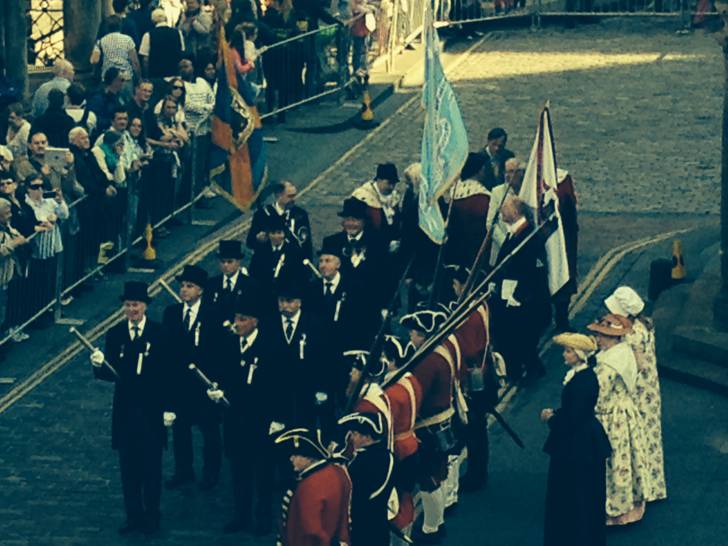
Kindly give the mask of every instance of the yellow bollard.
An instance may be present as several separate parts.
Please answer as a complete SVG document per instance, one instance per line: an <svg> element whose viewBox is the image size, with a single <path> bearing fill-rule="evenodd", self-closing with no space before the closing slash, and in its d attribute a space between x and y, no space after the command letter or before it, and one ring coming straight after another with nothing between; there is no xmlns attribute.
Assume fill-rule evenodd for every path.
<svg viewBox="0 0 728 546"><path fill-rule="evenodd" d="M686 270L682 251L681 240L674 240L672 250L672 261L671 278L674 280L683 280L686 276Z"/></svg>
<svg viewBox="0 0 728 546"><path fill-rule="evenodd" d="M374 112L371 105L371 98L368 89L363 90L361 120L367 123L373 121L374 117Z"/></svg>
<svg viewBox="0 0 728 546"><path fill-rule="evenodd" d="M156 260L156 250L152 247L153 234L153 230L152 226L149 222L145 227L144 237L146 241L147 245L143 253L143 258L147 261L152 261Z"/></svg>

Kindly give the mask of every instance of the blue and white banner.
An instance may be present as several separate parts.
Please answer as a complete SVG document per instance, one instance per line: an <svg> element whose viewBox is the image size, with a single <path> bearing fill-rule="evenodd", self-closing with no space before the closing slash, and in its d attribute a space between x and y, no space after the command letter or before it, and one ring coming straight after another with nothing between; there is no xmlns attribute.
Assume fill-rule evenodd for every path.
<svg viewBox="0 0 728 546"><path fill-rule="evenodd" d="M432 0L426 0L424 28L425 42L425 74L423 92L423 106L425 113L424 129L421 148L421 180L419 196L419 226L434 243L443 244L445 237L445 221L438 205L438 200L458 179L469 150L467 135L455 94L445 76L440 57L440 49L437 34L433 25L433 15Z"/></svg>

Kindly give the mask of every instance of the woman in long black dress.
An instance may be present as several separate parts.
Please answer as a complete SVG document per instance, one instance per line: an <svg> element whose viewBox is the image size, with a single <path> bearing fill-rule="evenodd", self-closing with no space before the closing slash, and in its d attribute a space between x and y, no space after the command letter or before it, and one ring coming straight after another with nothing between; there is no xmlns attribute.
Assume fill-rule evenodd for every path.
<svg viewBox="0 0 728 546"><path fill-rule="evenodd" d="M551 456L547 485L544 546L603 546L605 542L606 521L605 504L606 500L605 463L611 452L609 440L600 423L595 416L595 407L599 393L599 385L595 374L588 362L597 348L595 341L588 336L574 333L564 333L553 338L555 343L564 347L564 360L569 369L564 380L560 409L555 410L548 408L541 411L541 420L549 425L550 432L543 450Z"/></svg>

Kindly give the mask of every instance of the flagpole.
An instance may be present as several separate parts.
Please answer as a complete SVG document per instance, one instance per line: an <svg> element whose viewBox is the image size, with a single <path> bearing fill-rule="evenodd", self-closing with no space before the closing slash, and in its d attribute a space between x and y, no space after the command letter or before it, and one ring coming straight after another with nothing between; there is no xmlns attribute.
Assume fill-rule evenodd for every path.
<svg viewBox="0 0 728 546"><path fill-rule="evenodd" d="M442 269L442 263L445 244L448 242L447 229L449 225L449 220L452 212L457 188L461 181L460 176L452 188L451 197L448 207L448 210L444 222L445 235L442 242L439 246L437 257L435 264L435 269L433 274L432 287L429 300L429 306L431 309L435 302L438 293L438 283L440 279Z"/></svg>

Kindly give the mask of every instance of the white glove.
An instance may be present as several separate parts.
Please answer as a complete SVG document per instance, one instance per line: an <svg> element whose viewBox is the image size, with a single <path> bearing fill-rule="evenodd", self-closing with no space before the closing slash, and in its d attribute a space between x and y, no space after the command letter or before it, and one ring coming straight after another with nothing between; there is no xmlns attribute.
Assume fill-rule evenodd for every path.
<svg viewBox="0 0 728 546"><path fill-rule="evenodd" d="M506 303L506 307L517 307L521 306L521 303L516 300L512 295L511 297L509 297Z"/></svg>
<svg viewBox="0 0 728 546"><path fill-rule="evenodd" d="M100 349L95 349L90 356L90 360L93 366L98 368L102 367L105 360L104 354Z"/></svg>
<svg viewBox="0 0 728 546"><path fill-rule="evenodd" d="M176 419L176 414L172 412L164 412L163 417L164 426L167 427L171 427L175 421Z"/></svg>
<svg viewBox="0 0 728 546"><path fill-rule="evenodd" d="M323 392L316 392L315 395L315 401L317 405L323 404L327 402L328 401L328 397L327 393Z"/></svg>
<svg viewBox="0 0 728 546"><path fill-rule="evenodd" d="M391 240L389 244L389 253L395 253L399 250L401 243L399 240Z"/></svg>
<svg viewBox="0 0 728 546"><path fill-rule="evenodd" d="M221 390L217 388L213 389L208 389L207 391L207 395L209 399L216 403L218 403L224 396L224 391Z"/></svg>
<svg viewBox="0 0 728 546"><path fill-rule="evenodd" d="M270 425L268 433L269 435L273 435L281 431L285 428L285 425L281 423L274 421L270 423Z"/></svg>

